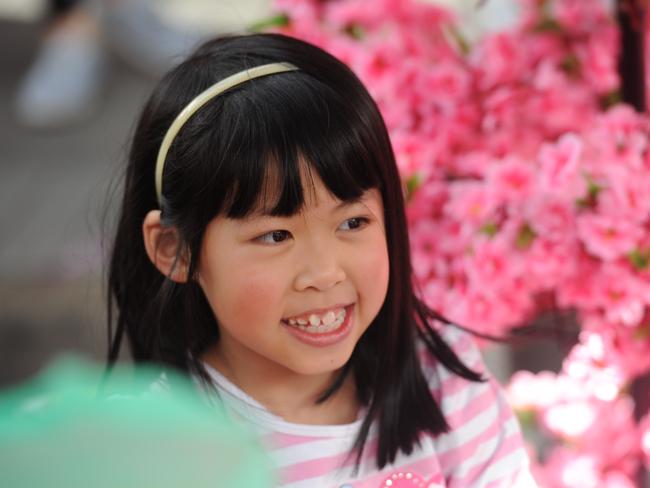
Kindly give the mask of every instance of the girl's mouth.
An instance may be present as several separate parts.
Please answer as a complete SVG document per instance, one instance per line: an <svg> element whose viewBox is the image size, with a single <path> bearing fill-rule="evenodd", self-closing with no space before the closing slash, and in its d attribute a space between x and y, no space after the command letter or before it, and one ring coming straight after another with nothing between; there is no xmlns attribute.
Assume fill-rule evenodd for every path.
<svg viewBox="0 0 650 488"><path fill-rule="evenodd" d="M313 314L296 318L287 319L282 321L296 338L311 345L323 346L332 344L344 339L352 328L352 312L354 308L354 304L346 306L332 309L321 315Z"/></svg>

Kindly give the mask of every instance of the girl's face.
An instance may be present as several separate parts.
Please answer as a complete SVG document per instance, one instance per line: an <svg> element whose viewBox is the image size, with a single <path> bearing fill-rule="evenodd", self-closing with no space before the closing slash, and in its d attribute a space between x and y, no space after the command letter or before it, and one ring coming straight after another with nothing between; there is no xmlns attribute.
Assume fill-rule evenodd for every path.
<svg viewBox="0 0 650 488"><path fill-rule="evenodd" d="M389 275L389 261L385 235L382 200L378 190L368 190L357 203L344 203L330 194L315 174L313 184L303 181L306 202L303 212L290 217L274 217L257 213L243 220L233 220L219 215L207 227L201 251L198 280L218 321L220 338L217 348L217 360L239 374L263 378L291 375L315 375L334 372L348 361L358 340L378 313L386 297Z"/></svg>

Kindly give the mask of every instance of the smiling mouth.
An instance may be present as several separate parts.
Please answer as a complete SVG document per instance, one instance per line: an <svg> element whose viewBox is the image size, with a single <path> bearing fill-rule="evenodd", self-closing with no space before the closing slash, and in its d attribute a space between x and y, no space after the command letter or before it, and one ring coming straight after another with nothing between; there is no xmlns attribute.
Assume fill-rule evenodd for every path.
<svg viewBox="0 0 650 488"><path fill-rule="evenodd" d="M344 322L351 306L351 305L329 309L325 314L317 314L313 313L282 320L284 324L290 327L295 328L307 333L318 334L325 334L338 329Z"/></svg>

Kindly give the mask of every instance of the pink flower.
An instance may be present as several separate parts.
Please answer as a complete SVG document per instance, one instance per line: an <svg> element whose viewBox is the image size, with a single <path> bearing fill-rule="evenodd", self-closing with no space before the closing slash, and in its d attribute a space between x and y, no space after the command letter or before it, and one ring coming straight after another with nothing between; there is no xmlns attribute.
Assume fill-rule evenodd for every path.
<svg viewBox="0 0 650 488"><path fill-rule="evenodd" d="M488 184L491 184L500 201L513 203L517 204L523 202L533 194L535 183L535 172L532 166L524 161L512 157L499 164L493 166L488 177Z"/></svg>
<svg viewBox="0 0 650 488"><path fill-rule="evenodd" d="M489 169L494 159L485 151L468 151L470 152L463 153L454 158L452 169L456 175L477 178L482 177Z"/></svg>
<svg viewBox="0 0 650 488"><path fill-rule="evenodd" d="M510 379L506 391L509 404L516 410L540 410L545 409L556 402L558 399L558 391L556 385L556 374L546 370L536 374L522 370L514 373Z"/></svg>
<svg viewBox="0 0 650 488"><path fill-rule="evenodd" d="M604 401L612 401L620 395L627 382L627 376L617 364L611 364L602 335L597 332L581 331L579 343L574 346L563 362L561 379L558 383L564 383L566 379L571 383L570 388L579 392L579 398L584 399L591 398ZM558 394L559 398L569 399L569 395L564 391Z"/></svg>
<svg viewBox="0 0 650 488"><path fill-rule="evenodd" d="M444 315L456 322L489 334L503 334L509 328L522 321L530 309L530 302L525 300L524 294L516 296L515 289L511 290L512 294L508 296L504 294L498 295L487 290L482 290L471 288L452 288L447 291L444 298L444 304L441 309Z"/></svg>
<svg viewBox="0 0 650 488"><path fill-rule="evenodd" d="M572 265L575 271L568 277L556 291L556 299L559 306L565 308L591 309L598 306L596 294L596 284L594 279L585 279L585 277L593 277L600 269L600 263L591 257L583 253L577 253L574 258Z"/></svg>
<svg viewBox="0 0 650 488"><path fill-rule="evenodd" d="M578 401L580 402L560 403L550 406L544 413L543 420L546 427L554 434L565 440L570 440L584 436L587 431L593 427L598 417L598 413L592 404L586 401Z"/></svg>
<svg viewBox="0 0 650 488"><path fill-rule="evenodd" d="M555 241L572 241L575 234L575 208L572 202L565 196L557 193L549 194L538 192L532 195L528 203L525 207L524 214L526 218L537 234L547 239Z"/></svg>
<svg viewBox="0 0 650 488"><path fill-rule="evenodd" d="M490 240L484 239L476 239L473 245L472 252L464 257L464 266L471 284L478 289L484 289L486 294L496 290L502 290L512 288L516 279L521 276L521 262L501 240L495 238Z"/></svg>
<svg viewBox="0 0 650 488"><path fill-rule="evenodd" d="M498 200L492 189L486 183L475 181L460 181L452 184L450 190L450 197L449 201L445 207L445 213L455 220L462 222L469 222L477 225L486 222L494 213L497 206Z"/></svg>
<svg viewBox="0 0 650 488"><path fill-rule="evenodd" d="M577 268L575 260L578 250L576 245L570 241L562 242L552 241L547 238L539 236L532 242L525 257L526 280L531 291L542 291L556 288L562 286L565 280L575 275Z"/></svg>
<svg viewBox="0 0 650 488"><path fill-rule="evenodd" d="M517 81L525 72L526 54L519 40L512 32L499 32L485 37L477 47L472 59L472 63L477 71L477 78L481 88L488 89Z"/></svg>
<svg viewBox="0 0 650 488"><path fill-rule="evenodd" d="M605 215L588 213L577 217L577 233L588 251L592 254L606 261L612 261L632 251L644 234L643 228L637 224Z"/></svg>
<svg viewBox="0 0 650 488"><path fill-rule="evenodd" d="M604 311L604 316L610 323L620 323L632 327L638 325L644 314L645 302L648 286L626 266L613 263L607 263L602 266L598 273L591 276L594 286L595 303Z"/></svg>
<svg viewBox="0 0 650 488"><path fill-rule="evenodd" d="M439 103L462 103L462 99L469 96L471 87L472 81L468 68L457 60L449 59L437 63L429 69L422 71L422 79L415 82L422 83L421 88L426 95L439 94Z"/></svg>
<svg viewBox="0 0 650 488"><path fill-rule="evenodd" d="M549 192L560 192L564 191L572 185L578 174L578 167L582 150L582 142L575 134L566 134L559 139L557 143L553 144L543 144L539 153L540 175L542 188Z"/></svg>
<svg viewBox="0 0 650 488"><path fill-rule="evenodd" d="M396 132L392 139L392 143L395 154L397 164L401 174L405 180L416 175L421 180L429 180L435 168L434 163L436 159L438 149L435 144L420 137L415 134L404 131Z"/></svg>
<svg viewBox="0 0 650 488"><path fill-rule="evenodd" d="M600 213L631 222L642 223L650 219L650 174L647 170L639 171L633 171L623 166L613 165L607 166L607 187L598 195L598 209Z"/></svg>
<svg viewBox="0 0 650 488"><path fill-rule="evenodd" d="M594 89L598 93L604 94L615 90L619 84L619 78L617 68L618 36L618 31L612 23L605 28L599 29L599 35L590 37L588 42L580 46L577 51L577 55L580 61L582 75Z"/></svg>
<svg viewBox="0 0 650 488"><path fill-rule="evenodd" d="M449 193L448 185L439 180L429 180L421 184L413 193L406 209L409 222L414 225L419 221L442 218L444 207L448 199Z"/></svg>
<svg viewBox="0 0 650 488"><path fill-rule="evenodd" d="M583 33L589 34L595 31L600 32L600 24L610 22L609 14L605 9L604 2L577 0L555 0L550 3L551 7L551 15L566 29L570 32Z"/></svg>
<svg viewBox="0 0 650 488"><path fill-rule="evenodd" d="M584 349L583 357L586 353L601 372L609 369L610 378L618 377L623 381L629 381L635 377L650 371L650 314L646 314L637 325L630 326L609 320L600 313L589 313L583 319L583 325L584 329L581 333L581 342L585 344L596 344L597 348ZM592 369L589 376L597 379L596 369ZM572 352L569 361L576 362Z"/></svg>
<svg viewBox="0 0 650 488"><path fill-rule="evenodd" d="M541 471L537 475L537 479L541 482L540 486L558 488L601 488L600 484L601 474L595 461L592 456L578 452L568 447L561 446L553 449Z"/></svg>

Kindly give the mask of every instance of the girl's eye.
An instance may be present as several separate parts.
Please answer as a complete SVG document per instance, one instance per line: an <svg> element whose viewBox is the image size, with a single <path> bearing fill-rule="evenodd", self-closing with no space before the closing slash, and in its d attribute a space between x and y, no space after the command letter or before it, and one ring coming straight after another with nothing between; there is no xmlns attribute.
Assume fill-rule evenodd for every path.
<svg viewBox="0 0 650 488"><path fill-rule="evenodd" d="M369 219L364 217L356 217L350 218L345 220L341 225L342 230L355 230L359 229L363 227L369 223Z"/></svg>
<svg viewBox="0 0 650 488"><path fill-rule="evenodd" d="M288 239L291 235L288 231L284 230L274 230L258 237L254 240L266 244L278 244Z"/></svg>

